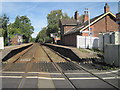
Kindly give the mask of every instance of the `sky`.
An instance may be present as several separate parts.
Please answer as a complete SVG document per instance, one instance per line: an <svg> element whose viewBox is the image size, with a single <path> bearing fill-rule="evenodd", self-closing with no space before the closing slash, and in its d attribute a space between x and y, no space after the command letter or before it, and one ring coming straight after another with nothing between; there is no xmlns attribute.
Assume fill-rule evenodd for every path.
<svg viewBox="0 0 120 90"><path fill-rule="evenodd" d="M47 14L51 13L50 12L50 11L55 10L62 9L63 14L64 13L67 13L70 17L74 16L75 11L78 10L79 14L84 14L84 12L85 8L89 8L90 12L90 18L94 18L94 17L99 15L103 13L104 12L104 8L105 2L0 2L0 6L3 6L1 7L0 8L1 11L2 9L2 14L1 12L0 16L4 14L5 13L9 18L11 23L13 23L15 20L16 16L21 16L25 15L26 16L31 20L32 26L34 26L34 32L31 36L35 38L38 33L43 27L47 26ZM108 2L108 4L110 7L110 11L114 14L116 14L118 11L118 2Z"/></svg>

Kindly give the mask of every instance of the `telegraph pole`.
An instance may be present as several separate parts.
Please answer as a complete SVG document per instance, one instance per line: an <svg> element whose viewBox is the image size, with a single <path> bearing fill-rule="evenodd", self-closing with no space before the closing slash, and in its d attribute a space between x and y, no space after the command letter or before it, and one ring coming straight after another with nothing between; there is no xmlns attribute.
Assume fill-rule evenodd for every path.
<svg viewBox="0 0 120 90"><path fill-rule="evenodd" d="M88 31L89 43L89 49L91 46L91 37L90 24L90 9L89 8L85 8L86 11L87 9L88 15L88 26L89 26L88 30L89 32Z"/></svg>

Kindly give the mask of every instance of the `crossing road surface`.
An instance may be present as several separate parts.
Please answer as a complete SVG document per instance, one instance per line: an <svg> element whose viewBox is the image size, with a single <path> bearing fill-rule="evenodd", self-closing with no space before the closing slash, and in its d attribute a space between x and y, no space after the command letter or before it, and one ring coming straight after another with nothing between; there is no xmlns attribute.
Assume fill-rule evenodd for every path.
<svg viewBox="0 0 120 90"><path fill-rule="evenodd" d="M73 61L68 61L64 58L54 52L48 48L39 44L34 44L31 46L25 50L24 50L15 56L9 59L7 64L2 63L2 75L0 76L2 79L2 88L69 88L77 90L83 88L89 88L87 89L94 88L99 88L104 89L115 90L119 89L119 84L118 78L119 80L118 74L116 74L112 72L101 72L97 71L93 73L94 72L87 71L87 69L83 68L79 65L76 63L71 62Z"/></svg>

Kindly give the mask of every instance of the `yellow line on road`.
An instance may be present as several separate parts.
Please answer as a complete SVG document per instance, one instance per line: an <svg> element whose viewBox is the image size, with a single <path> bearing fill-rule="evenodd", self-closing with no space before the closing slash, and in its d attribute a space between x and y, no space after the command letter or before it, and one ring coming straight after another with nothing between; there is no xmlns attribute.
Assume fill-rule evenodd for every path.
<svg viewBox="0 0 120 90"><path fill-rule="evenodd" d="M29 72L27 73L32 73L43 74L56 74L61 75L61 73L54 73L42 72Z"/></svg>
<svg viewBox="0 0 120 90"><path fill-rule="evenodd" d="M25 78L29 78L33 79L31 78L35 79L33 78L41 79L54 80L65 80L65 78L58 78L44 77L32 76L28 76ZM95 79L99 79L96 77L76 77L78 78L74 77L76 78L68 78L71 80L81 80L85 79L83 80L88 79L86 80ZM2 78L24 78L21 76L0 76ZM102 79L120 79L120 77L102 77Z"/></svg>
<svg viewBox="0 0 120 90"><path fill-rule="evenodd" d="M24 72L14 72L6 71L8 72L4 71L1 73L26 73Z"/></svg>
<svg viewBox="0 0 120 90"><path fill-rule="evenodd" d="M88 79L86 80L95 79L100 79L96 77L79 77L77 78L68 78L71 80L82 80L85 79L83 80ZM120 78L120 77L105 77L103 78L101 79L116 79Z"/></svg>
<svg viewBox="0 0 120 90"><path fill-rule="evenodd" d="M22 76L0 76L2 78L22 78Z"/></svg>
<svg viewBox="0 0 120 90"><path fill-rule="evenodd" d="M92 72L95 74L108 74L118 72L118 70L114 70L116 71L104 72L97 72L99 73L96 72ZM62 74L60 73L54 73L42 72L26 72L28 73L32 73L45 74ZM24 72L20 72L8 71L1 71L1 73L26 73ZM64 73L67 74L90 74L85 72L86 73L84 73L81 72L77 73Z"/></svg>
<svg viewBox="0 0 120 90"><path fill-rule="evenodd" d="M33 76L29 76L25 78L36 78L41 79L54 80L65 80L65 78L55 78L45 77L41 77Z"/></svg>

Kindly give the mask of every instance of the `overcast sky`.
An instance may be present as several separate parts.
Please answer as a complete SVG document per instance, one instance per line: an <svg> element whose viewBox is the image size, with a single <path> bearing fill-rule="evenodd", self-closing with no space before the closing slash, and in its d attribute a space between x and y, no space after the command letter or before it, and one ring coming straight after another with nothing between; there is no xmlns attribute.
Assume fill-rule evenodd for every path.
<svg viewBox="0 0 120 90"><path fill-rule="evenodd" d="M87 8L91 9L90 10L90 17L92 18L99 15L103 13L105 2L88 2L90 3L86 2L2 2L2 7L0 9L2 8L2 13L1 15L5 13L6 13L8 17L9 15L10 21L10 22L14 22L16 16L19 15L19 16L26 15L30 19L32 24L34 27L35 28L34 33L32 36L32 37L36 37L37 33L41 30L41 28L46 26L47 24L47 20L46 18L48 13L50 13L50 11L55 10L62 9L62 11L66 13L71 17L73 16L75 11L78 10L80 15L84 13L84 9ZM118 2L108 2L108 4L110 7L110 11L115 14L118 12Z"/></svg>

